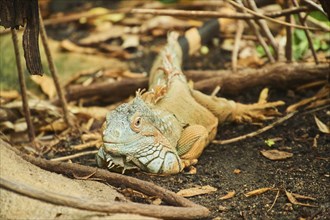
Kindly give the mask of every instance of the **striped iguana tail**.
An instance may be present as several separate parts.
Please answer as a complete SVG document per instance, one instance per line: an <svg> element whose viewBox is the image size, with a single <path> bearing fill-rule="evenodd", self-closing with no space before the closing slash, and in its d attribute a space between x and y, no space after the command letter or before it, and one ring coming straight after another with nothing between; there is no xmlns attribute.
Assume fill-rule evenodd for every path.
<svg viewBox="0 0 330 220"><path fill-rule="evenodd" d="M159 69L167 69L167 68L178 71L182 71L181 70L182 61L187 59L191 55L195 53L201 46L220 34L220 19L212 19L205 22L201 27L197 28L192 28L185 32L185 35L177 38L177 34L173 33L173 32L168 35L168 42L162 51L158 56L154 62L150 72L149 81L149 88L153 88L156 84L163 84L163 82L166 82L166 74Z"/></svg>

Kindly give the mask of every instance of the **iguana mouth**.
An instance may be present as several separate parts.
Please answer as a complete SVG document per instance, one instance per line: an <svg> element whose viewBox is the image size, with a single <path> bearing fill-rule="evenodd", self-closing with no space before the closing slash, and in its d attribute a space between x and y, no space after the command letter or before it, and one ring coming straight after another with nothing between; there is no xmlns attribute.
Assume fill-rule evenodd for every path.
<svg viewBox="0 0 330 220"><path fill-rule="evenodd" d="M128 140L124 142L120 142L110 141L112 142L108 141L103 141L104 144L109 145L127 145L132 144L132 143L137 141L143 138L144 137L138 137L131 140Z"/></svg>

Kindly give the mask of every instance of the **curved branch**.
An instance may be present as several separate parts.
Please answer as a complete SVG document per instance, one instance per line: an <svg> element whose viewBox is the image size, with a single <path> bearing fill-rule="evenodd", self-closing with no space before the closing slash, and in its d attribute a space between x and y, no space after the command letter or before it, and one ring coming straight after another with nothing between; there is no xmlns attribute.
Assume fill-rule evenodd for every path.
<svg viewBox="0 0 330 220"><path fill-rule="evenodd" d="M0 186L19 193L38 199L60 205L69 206L82 209L105 212L133 213L162 218L176 218L183 219L204 218L209 215L209 210L202 206L194 203L178 195L173 192L156 185L152 183L116 173L112 173L103 169L97 169L96 172L94 167L86 166L72 163L72 164L54 161L50 161L23 154L14 148L11 147L0 139L1 146L4 146L13 151L27 161L43 169L53 172L59 173L70 177L79 176L86 176L94 173L93 178L101 179L114 186L125 186L150 196L156 196L165 202L172 206L165 206L147 205L132 203L125 204L117 202L109 203L92 202L83 200L79 198L34 189L30 187L12 183L1 179L1 183ZM182 206L180 207L173 207L174 206Z"/></svg>
<svg viewBox="0 0 330 220"><path fill-rule="evenodd" d="M7 180L0 177L0 186L8 190L36 199L58 205L66 206L80 209L85 210L96 211L110 213L122 213L139 214L147 216L157 217L162 218L173 218L188 219L206 217L205 215L198 215L199 207L176 207L152 205L134 203L112 202L102 202L92 201L85 199L57 193L44 190L37 189L33 187Z"/></svg>

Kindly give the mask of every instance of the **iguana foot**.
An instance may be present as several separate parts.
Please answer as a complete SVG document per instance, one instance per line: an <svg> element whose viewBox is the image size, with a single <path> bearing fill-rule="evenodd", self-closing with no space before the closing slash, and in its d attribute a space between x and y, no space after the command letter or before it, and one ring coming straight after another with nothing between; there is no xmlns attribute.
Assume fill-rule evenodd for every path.
<svg viewBox="0 0 330 220"><path fill-rule="evenodd" d="M260 94L258 102L253 104L246 104L236 103L236 109L232 112L233 121L240 122L246 122L250 123L267 120L274 118L272 117L275 116L281 115L280 114L276 108L276 107L286 104L282 101L271 102L267 102L268 92L268 88L264 88Z"/></svg>

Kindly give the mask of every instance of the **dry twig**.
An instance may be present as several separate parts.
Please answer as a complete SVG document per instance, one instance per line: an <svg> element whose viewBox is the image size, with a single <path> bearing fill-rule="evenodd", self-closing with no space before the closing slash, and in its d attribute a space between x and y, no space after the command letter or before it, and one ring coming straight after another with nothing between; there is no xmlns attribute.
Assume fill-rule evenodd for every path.
<svg viewBox="0 0 330 220"><path fill-rule="evenodd" d="M13 43L14 45L15 55L17 68L19 81L20 88L22 97L22 101L24 114L25 119L27 124L29 139L33 144L36 149L37 147L35 140L35 132L33 124L31 119L31 115L28 103L28 101L26 89L25 78L23 72L20 56L17 33L15 29L11 29Z"/></svg>
<svg viewBox="0 0 330 220"><path fill-rule="evenodd" d="M261 34L255 22L256 21L250 20L246 20L246 21L250 27L254 32L260 44L263 48L268 58L271 63L275 63L275 60L270 51L267 44ZM237 3L234 3L242 6L242 11L245 15L247 12L247 8L245 8L241 0L236 0Z"/></svg>
<svg viewBox="0 0 330 220"><path fill-rule="evenodd" d="M232 68L235 73L237 70L237 63L239 48L241 40L244 30L244 25L242 21L238 21L237 29L235 37L235 41L234 46L232 53Z"/></svg>
<svg viewBox="0 0 330 220"><path fill-rule="evenodd" d="M279 188L278 190L277 188L277 193L273 202L271 206L267 211L268 212L273 208L279 196L280 192Z"/></svg>
<svg viewBox="0 0 330 220"><path fill-rule="evenodd" d="M102 140L100 139L93 141L77 145L72 146L71 148L74 150L81 150L94 146L96 146L102 143Z"/></svg>
<svg viewBox="0 0 330 220"><path fill-rule="evenodd" d="M95 151L86 151L78 153L71 155L55 158L51 159L51 161L66 161L68 160L77 158L88 155L95 154L99 151L97 150L93 150Z"/></svg>
<svg viewBox="0 0 330 220"><path fill-rule="evenodd" d="M277 60L279 59L278 46L265 20L264 19L260 19L255 21L257 22L257 23L269 41L275 53L275 56ZM259 12L259 9L258 9L256 4L255 1L251 0L247 0L247 2L250 8L255 11L258 12Z"/></svg>
<svg viewBox="0 0 330 220"><path fill-rule="evenodd" d="M290 26L301 29L305 29L317 31L324 31L323 29L307 27L292 24L274 19L276 17L283 16L289 14L293 14L304 11L309 10L305 8L297 8L288 10L284 10L280 12L271 13L263 15L250 10L247 11L252 15L239 13L232 14L234 13L227 13L211 11L194 11L192 10L188 11L184 10L166 9L138 9L134 8L129 12L134 13L148 14L157 15L166 15L175 16L198 17L221 18L244 19L264 19L272 21L272 22L287 26ZM241 9L245 9L245 7L238 7Z"/></svg>
<svg viewBox="0 0 330 220"><path fill-rule="evenodd" d="M292 27L300 29L312 30L317 31L321 31L320 29L316 28L304 27L304 26L292 24L288 22L284 22L270 17L264 15L253 11L237 3L232 0L225 0L227 1L231 4L239 9L244 10L249 13L259 18L262 18L272 22L287 26L288 27Z"/></svg>
<svg viewBox="0 0 330 220"><path fill-rule="evenodd" d="M295 112L293 112L289 114L266 126L254 132L234 138L226 140L216 140L212 141L212 143L217 144L227 144L243 140L248 138L253 137L262 133L269 130L270 129L277 125L282 123L290 118L297 113Z"/></svg>
<svg viewBox="0 0 330 220"><path fill-rule="evenodd" d="M286 38L285 55L288 62L292 62L293 58L292 47L292 27L288 26L286 26ZM287 15L286 14L285 19L286 22L291 24L291 15ZM285 0L284 5L285 8L289 8L290 6L289 0Z"/></svg>
<svg viewBox="0 0 330 220"><path fill-rule="evenodd" d="M319 63L316 53L315 49L314 49L312 41L309 33L308 30L304 30L304 31L306 35L306 37L308 41L309 47L311 51L316 64L318 64ZM298 17L301 24L302 25L307 27L307 25L306 25L304 20L301 14L299 13L298 12ZM297 1L298 0L294 0L292 1L294 6L298 7L299 5Z"/></svg>
<svg viewBox="0 0 330 220"><path fill-rule="evenodd" d="M74 123L70 119L69 110L68 112L66 97L65 99L64 93L59 81L56 67L54 63L50 49L48 43L47 35L43 21L43 19L41 15L40 8L39 9L39 15L40 29L40 33L42 40L43 45L46 55L49 67L56 89L64 115L64 119L67 124L68 125L72 127Z"/></svg>

